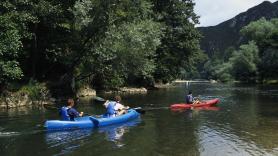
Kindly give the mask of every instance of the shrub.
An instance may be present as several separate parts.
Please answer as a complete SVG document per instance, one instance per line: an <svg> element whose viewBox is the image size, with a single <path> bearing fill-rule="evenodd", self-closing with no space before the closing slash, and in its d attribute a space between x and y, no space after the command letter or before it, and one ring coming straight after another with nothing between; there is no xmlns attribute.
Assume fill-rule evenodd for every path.
<svg viewBox="0 0 278 156"><path fill-rule="evenodd" d="M39 83L35 81L31 80L30 80L28 84L21 87L18 92L20 93L29 95L29 97L33 100L42 100L48 96L49 96L49 92L45 84L43 83Z"/></svg>

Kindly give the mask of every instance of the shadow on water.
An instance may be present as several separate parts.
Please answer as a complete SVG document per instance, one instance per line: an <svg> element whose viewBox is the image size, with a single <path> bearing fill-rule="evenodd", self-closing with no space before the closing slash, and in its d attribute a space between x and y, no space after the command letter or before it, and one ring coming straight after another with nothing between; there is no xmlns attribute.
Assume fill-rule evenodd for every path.
<svg viewBox="0 0 278 156"><path fill-rule="evenodd" d="M106 141L112 142L114 148L120 148L124 146L123 140L123 136L127 133L129 132L130 128L137 126L141 121L141 119L135 119L137 120L129 121L130 122L115 125L102 127L93 129L85 129L75 130L61 131L47 132L45 137L46 143L50 149L54 149L57 153L52 153L55 155L60 155L69 154L73 152L80 147L85 146L90 144L94 144L99 141L95 141L97 140L105 140L99 138L104 137Z"/></svg>

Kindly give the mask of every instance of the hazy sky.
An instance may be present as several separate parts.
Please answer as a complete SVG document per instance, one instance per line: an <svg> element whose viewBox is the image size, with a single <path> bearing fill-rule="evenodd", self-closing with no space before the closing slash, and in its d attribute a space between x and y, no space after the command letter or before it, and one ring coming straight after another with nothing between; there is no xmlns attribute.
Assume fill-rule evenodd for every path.
<svg viewBox="0 0 278 156"><path fill-rule="evenodd" d="M195 9L195 13L196 11L197 15L201 16L199 20L200 22L200 26L211 26L216 25L233 17L242 12L244 12L250 8L259 4L263 2L265 0L194 0L196 4ZM278 1L276 0L268 0L272 2Z"/></svg>

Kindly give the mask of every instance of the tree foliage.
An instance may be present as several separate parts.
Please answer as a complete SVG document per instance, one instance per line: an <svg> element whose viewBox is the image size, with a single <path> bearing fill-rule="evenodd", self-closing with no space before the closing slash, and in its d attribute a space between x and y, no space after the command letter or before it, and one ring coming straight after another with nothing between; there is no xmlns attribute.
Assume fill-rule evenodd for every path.
<svg viewBox="0 0 278 156"><path fill-rule="evenodd" d="M249 38L249 39L255 41L259 49L259 51L260 63L257 64L260 80L263 81L269 79L273 79L277 78L277 74L274 71L278 70L277 66L278 62L277 56L278 50L278 19L276 18L273 19L269 21L263 18L259 20L251 23L247 26L242 29L241 33Z"/></svg>
<svg viewBox="0 0 278 156"><path fill-rule="evenodd" d="M2 13L2 15L0 15L0 63L0 85L4 85L4 83L10 82L10 81L19 79L23 76L22 74L22 70L19 65L19 63L17 59L22 51L22 47L23 45L21 39L22 39L22 35L20 32L19 27L20 27L16 22L16 20L13 14L6 13Z"/></svg>
<svg viewBox="0 0 278 156"><path fill-rule="evenodd" d="M163 31L165 35L162 39L162 44L157 50L156 63L157 61L157 68L155 74L156 79L159 79L165 82L173 80L180 77L186 72L190 73L190 69L192 69L196 60L193 59L193 56L199 54L199 40L200 36L199 32L195 28L195 26L198 22L198 18L194 11L194 4L192 0L153 0L154 5L154 9L156 16L156 20L163 23L164 27Z"/></svg>
<svg viewBox="0 0 278 156"><path fill-rule="evenodd" d="M254 81L256 80L257 72L257 64L259 63L258 48L255 43L256 42L249 42L249 43L245 45L241 45L239 51L234 52L232 57L231 57L229 61L232 65L232 73L235 79L238 80L247 82L250 81Z"/></svg>
<svg viewBox="0 0 278 156"><path fill-rule="evenodd" d="M87 70L89 65L92 69L89 71L94 72L95 76L95 85L99 85L102 84L104 88L111 87L118 87L127 83L143 85L150 80L152 80L153 73L156 66L154 61L155 53L156 48L160 45L160 38L162 34L160 30L160 25L150 20L140 21L140 22L125 24L117 27L112 27L106 32L106 36L102 43L96 46L95 52L92 52L92 58L88 59L85 70Z"/></svg>
<svg viewBox="0 0 278 156"><path fill-rule="evenodd" d="M207 72L207 76L215 79L219 79L223 81L218 71L225 71L226 75L230 74L231 80L237 80L245 82L253 82L264 81L270 79L276 79L278 75L275 73L278 69L278 54L278 19L274 18L274 19L267 21L264 17L262 19L252 22L248 25L242 28L241 32L243 36L249 39L249 43L240 46L238 50L232 48L228 48L222 55L220 54L213 59L213 61L209 61L205 69ZM230 67L226 69L225 67Z"/></svg>
<svg viewBox="0 0 278 156"><path fill-rule="evenodd" d="M119 87L125 85L139 85L151 86L157 81L167 82L177 78L199 77L198 69L207 57L200 51L199 44L200 35L194 25L198 23L198 18L194 12L194 4L192 0L168 0L164 1L158 0L143 0L139 1L125 0L111 0L107 1L99 0L64 0L60 1L52 0L19 0L15 1L3 0L0 5L0 83L12 82L14 80L24 82L31 80L44 81L69 87L74 91L76 86L87 84L106 89Z"/></svg>

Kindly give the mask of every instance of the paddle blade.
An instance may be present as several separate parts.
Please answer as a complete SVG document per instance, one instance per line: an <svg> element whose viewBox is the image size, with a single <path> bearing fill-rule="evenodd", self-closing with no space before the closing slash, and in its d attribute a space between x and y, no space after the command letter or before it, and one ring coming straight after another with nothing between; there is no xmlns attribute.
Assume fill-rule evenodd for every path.
<svg viewBox="0 0 278 156"><path fill-rule="evenodd" d="M135 111L141 114L145 114L147 112L140 107L136 107L138 108L133 108Z"/></svg>

